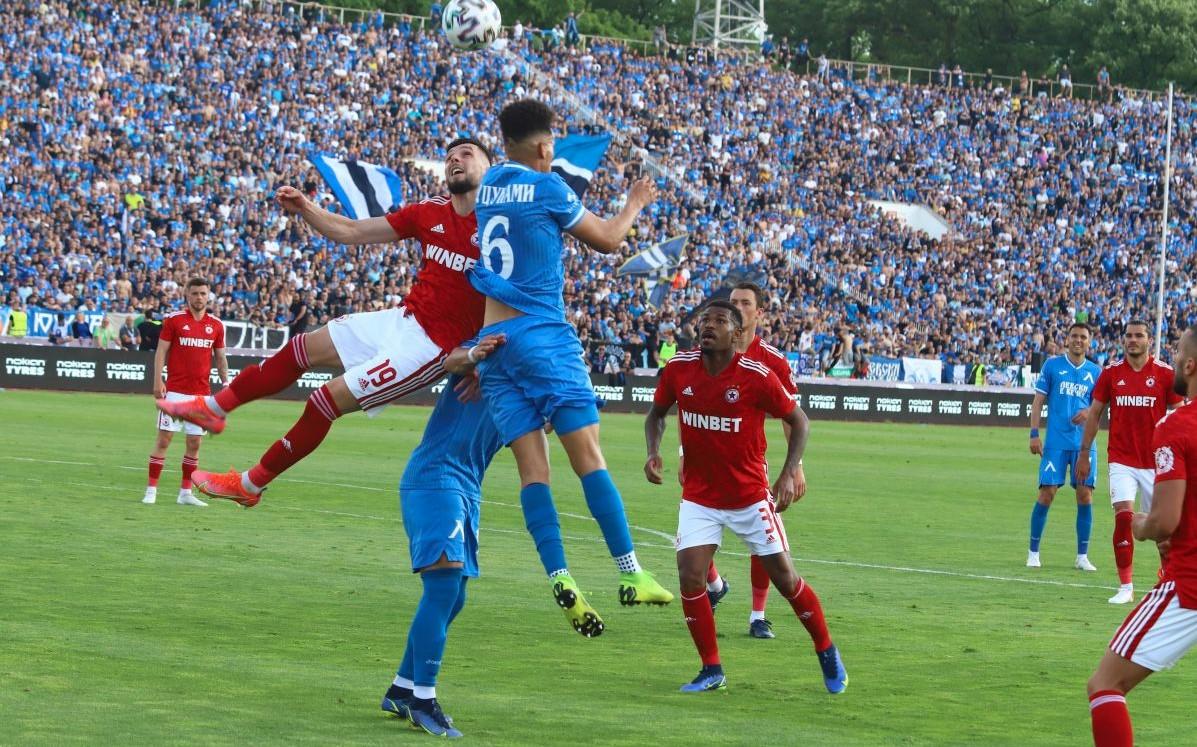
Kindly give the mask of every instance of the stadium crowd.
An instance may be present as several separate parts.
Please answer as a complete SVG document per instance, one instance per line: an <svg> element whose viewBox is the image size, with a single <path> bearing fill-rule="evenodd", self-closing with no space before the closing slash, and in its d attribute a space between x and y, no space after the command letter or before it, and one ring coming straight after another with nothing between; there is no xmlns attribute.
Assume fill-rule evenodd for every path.
<svg viewBox="0 0 1197 747"><path fill-rule="evenodd" d="M615 43L546 47L527 32L506 40L504 51L464 54L408 24L385 25L380 14L343 26L316 10L302 17L279 6L220 1L202 4L12 1L0 7L0 303L130 313L178 309L189 274L212 278L215 315L304 331L343 313L393 306L408 292L418 260L414 243L350 248L328 243L282 213L271 201L276 187L292 183L329 202L333 198L304 158L312 149L390 165L403 175L408 200L439 192L440 177L411 159L438 159L451 138L468 132L498 148L495 114L508 98L536 94L570 117L582 104L596 110L618 136L585 199L596 213L615 210L632 176L660 167L663 195L635 228L624 256L683 232L691 237L665 302L653 309L640 277L615 277L620 261L576 249L568 261L567 308L603 374L652 361L652 353L685 333L688 310L733 278L762 279L771 297L763 336L784 350L805 353L815 370L862 352L944 358L946 362L1027 363L1036 352L1052 352L1069 321L1093 322L1102 353L1114 352L1123 320L1153 314L1165 119L1163 103L1125 95L1098 102L1023 94L999 87L914 86L830 72L806 77L747 57L718 57L698 48L645 57ZM1169 330L1183 329L1196 304L1194 209L1197 205L1196 108L1183 96L1176 101L1167 309ZM869 200L925 203L956 230L938 241L880 213ZM572 117L572 130L591 126Z"/></svg>

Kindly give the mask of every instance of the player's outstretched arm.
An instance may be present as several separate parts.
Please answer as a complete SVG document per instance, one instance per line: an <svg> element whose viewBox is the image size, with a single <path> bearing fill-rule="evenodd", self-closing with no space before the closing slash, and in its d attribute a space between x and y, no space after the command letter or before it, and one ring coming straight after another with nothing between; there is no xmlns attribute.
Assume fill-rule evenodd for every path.
<svg viewBox="0 0 1197 747"><path fill-rule="evenodd" d="M783 511L805 493L805 479L800 494L797 487L798 476L809 433L809 419L800 407L796 406L781 420L790 426L787 443L787 454L779 476L774 486L774 496L778 512Z"/></svg>
<svg viewBox="0 0 1197 747"><path fill-rule="evenodd" d="M648 456L644 468L646 477L649 482L655 484L662 484L662 460L660 454L660 445L666 429L666 418L669 408L654 403L645 419L645 433Z"/></svg>
<svg viewBox="0 0 1197 747"><path fill-rule="evenodd" d="M462 346L457 348L446 357L444 364L445 370L450 373L464 376L472 373L477 364L494 352L501 345L506 342L506 334L484 336L477 344L468 347Z"/></svg>
<svg viewBox="0 0 1197 747"><path fill-rule="evenodd" d="M617 252L639 214L656 199L656 184L650 177L643 177L634 183L628 195L623 209L615 217L602 219L587 211L582 218L568 233L597 251L606 254Z"/></svg>
<svg viewBox="0 0 1197 747"><path fill-rule="evenodd" d="M395 231L385 217L374 217L356 220L330 212L320 207L307 198L300 190L290 186L283 186L276 192L276 199L280 206L288 213L299 216L318 233L327 238L338 243L350 245L384 243L395 241L397 237Z"/></svg>

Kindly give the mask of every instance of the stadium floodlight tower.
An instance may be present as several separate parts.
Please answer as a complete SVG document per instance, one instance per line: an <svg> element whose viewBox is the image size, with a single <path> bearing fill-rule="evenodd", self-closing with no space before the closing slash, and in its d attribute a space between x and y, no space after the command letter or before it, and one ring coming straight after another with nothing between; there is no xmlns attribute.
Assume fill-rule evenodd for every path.
<svg viewBox="0 0 1197 747"><path fill-rule="evenodd" d="M707 44L716 48L727 47L760 46L767 30L764 0L695 0L695 13L691 44Z"/></svg>

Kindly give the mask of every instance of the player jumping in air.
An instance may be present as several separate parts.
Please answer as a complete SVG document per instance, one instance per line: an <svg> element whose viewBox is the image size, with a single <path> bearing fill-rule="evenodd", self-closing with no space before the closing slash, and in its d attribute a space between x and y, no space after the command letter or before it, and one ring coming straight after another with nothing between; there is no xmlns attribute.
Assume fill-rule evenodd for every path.
<svg viewBox="0 0 1197 747"><path fill-rule="evenodd" d="M818 596L796 572L791 560L784 526L778 514L797 499L796 474L808 435L808 419L773 372L735 351L745 326L738 310L729 301L709 301L699 318L699 350L677 354L663 369L645 425L648 458L644 469L649 482L661 484L662 461L659 451L669 410L677 403L680 439L687 458L676 543L683 612L703 665L696 678L681 688L685 693L719 689L727 686L718 649L713 613L705 584L706 574L726 528L731 529L759 560L812 638L827 690L833 694L845 691L849 678L830 636ZM764 422L768 414L790 425L786 458L771 492L769 487Z"/></svg>
<svg viewBox="0 0 1197 747"><path fill-rule="evenodd" d="M1131 526L1137 493L1144 512L1150 512L1153 486L1153 461L1151 443L1156 423L1180 398L1173 390L1174 371L1168 364L1157 361L1148 354L1152 341L1147 322L1134 320L1125 324L1123 336L1124 359L1104 369L1098 379L1084 428L1076 471L1079 480L1084 481L1092 470L1087 454L1096 437L1101 418L1108 406L1110 413L1108 451L1109 489L1115 515L1112 543L1121 588L1108 601L1114 604L1130 603L1133 599L1132 567L1134 550Z"/></svg>
<svg viewBox="0 0 1197 747"><path fill-rule="evenodd" d="M1161 581L1147 594L1117 630L1087 687L1094 743L1099 747L1131 747L1135 741L1125 695L1154 672L1170 668L1197 643L1197 405L1191 402L1197 395L1197 325L1183 333L1174 357L1175 367L1174 393L1191 401L1168 413L1155 427L1153 438L1154 485L1150 513L1134 513L1130 527L1135 540L1169 544Z"/></svg>
<svg viewBox="0 0 1197 747"><path fill-rule="evenodd" d="M757 333L765 300L764 291L755 283L746 281L736 285L730 293L729 300L740 312L743 319L745 332L737 341L736 351L748 359L762 364L774 372L792 398L798 398L798 389L785 355L764 341ZM775 637L771 623L765 616L766 602L770 586L769 575L757 556L752 555L750 566L750 575L752 590L752 607L749 619L749 635L755 638L770 639ZM707 574L707 587L713 610L727 593L729 585L719 574L713 561ZM794 476L796 498L801 499L806 493L806 481L801 461ZM679 480L684 486L684 456L679 461ZM787 442L790 435L790 426L783 421L783 432Z"/></svg>
<svg viewBox="0 0 1197 747"><path fill-rule="evenodd" d="M482 394L500 433L516 457L521 483L520 497L526 521L559 601L559 589L581 595L553 546L543 540L553 514L547 444L541 430L547 421L555 430L582 485L585 498L621 574L619 593L621 604L668 603L674 597L638 565L621 497L608 472L599 443L599 416L578 336L564 314L564 231L604 254L615 252L642 210L655 199L655 185L645 178L635 183L620 214L604 221L589 212L559 175L552 173L554 112L541 102L527 99L508 104L498 115L508 161L488 169L478 193L477 211L482 260L469 273L471 283L487 298L483 335L504 334L508 342L478 366Z"/></svg>
<svg viewBox="0 0 1197 747"><path fill-rule="evenodd" d="M1086 571L1096 571L1087 556L1092 524L1092 494L1095 482L1093 473L1082 479L1076 469L1084 423L1093 390L1102 369L1084 356L1090 345L1091 333L1087 325L1075 322L1068 330L1065 355L1055 356L1045 362L1035 387L1030 419L1030 453L1041 456L1038 497L1032 512L1029 550L1026 567L1040 567L1040 544L1051 504L1068 471L1078 504L1076 524L1077 542L1076 568ZM1041 412L1045 399L1048 407L1048 424L1046 444L1040 439ZM1090 446L1091 461L1096 462L1096 446Z"/></svg>
<svg viewBox="0 0 1197 747"><path fill-rule="evenodd" d="M159 404L187 401L210 394L210 372L214 358L222 383L228 384L228 371L223 323L207 311L209 286L206 280L194 276L185 285L186 308L164 318L154 361L153 394ZM164 458L174 433L185 430L186 438L185 452L182 462L182 481L176 503L200 507L208 505L194 496L191 490L198 464L198 455L204 428L189 422L183 422L159 411L157 440L149 459L148 483L142 502L149 505L156 502L157 486L164 463ZM163 383L161 374L164 364L167 370L167 381Z"/></svg>
<svg viewBox="0 0 1197 747"><path fill-rule="evenodd" d="M276 197L286 211L300 216L320 234L341 244L370 244L416 237L424 251L418 278L400 308L342 316L314 333L299 335L261 364L247 367L218 395L159 404L162 411L218 433L224 429L226 415L243 404L280 392L313 366L333 366L345 372L312 394L301 417L282 439L275 442L249 471L221 473L195 472L196 485L207 494L253 506L268 483L319 447L337 417L361 409L374 416L387 405L444 377L443 361L450 350L476 334L482 321L483 300L467 281L464 274L479 258L474 205L478 185L491 160L488 151L473 138L460 138L448 144L444 175L450 196L433 197L381 217L354 220L325 211L292 187L282 187Z"/></svg>

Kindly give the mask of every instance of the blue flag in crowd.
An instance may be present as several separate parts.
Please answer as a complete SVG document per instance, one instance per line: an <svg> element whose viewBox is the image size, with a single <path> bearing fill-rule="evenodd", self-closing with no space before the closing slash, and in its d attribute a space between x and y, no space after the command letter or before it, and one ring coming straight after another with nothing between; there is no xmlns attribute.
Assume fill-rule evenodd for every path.
<svg viewBox="0 0 1197 747"><path fill-rule="evenodd" d="M311 160L349 216L355 219L383 216L402 201L402 181L395 171L377 165L350 159L339 159L321 154L312 154Z"/></svg>
<svg viewBox="0 0 1197 747"><path fill-rule="evenodd" d="M649 305L655 308L660 308L666 299L672 287L673 275L663 271L656 275L646 277L644 284L645 289L649 292L648 301Z"/></svg>
<svg viewBox="0 0 1197 747"><path fill-rule="evenodd" d="M628 259L617 271L617 276L644 274L650 274L674 267L679 264L682 252L688 240L688 235L684 234L669 239L642 251Z"/></svg>
<svg viewBox="0 0 1197 747"><path fill-rule="evenodd" d="M552 171L560 175L581 199L593 178L594 171L598 169L612 140L610 133L601 135L569 135L556 141L554 149L555 157L551 164Z"/></svg>

